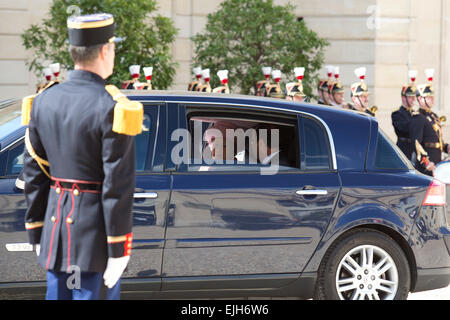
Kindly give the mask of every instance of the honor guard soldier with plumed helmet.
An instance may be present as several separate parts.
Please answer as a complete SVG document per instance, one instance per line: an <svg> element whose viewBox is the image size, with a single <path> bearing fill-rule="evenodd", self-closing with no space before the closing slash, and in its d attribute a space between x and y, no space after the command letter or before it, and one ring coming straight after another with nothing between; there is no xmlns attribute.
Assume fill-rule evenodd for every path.
<svg viewBox="0 0 450 320"><path fill-rule="evenodd" d="M222 84L222 86L217 87L213 89L213 92L216 93L224 93L229 94L230 92L230 90L228 84L228 70L219 70L217 73L218 76Z"/></svg>
<svg viewBox="0 0 450 320"><path fill-rule="evenodd" d="M38 93L46 89L55 84L60 83L56 80L53 80L52 82L52 69L49 67L43 69L43 73L46 80L46 82L44 83L42 83L37 86L36 93ZM57 74L59 75L59 71Z"/></svg>
<svg viewBox="0 0 450 320"><path fill-rule="evenodd" d="M106 85L105 81L113 72L115 52L114 19L110 13L68 17L67 23L69 32L70 53L75 64L75 70L71 71L66 82L51 87L36 95L24 98L22 108L22 123L28 126L25 136L25 146L23 177L25 182L25 196L28 206L25 216L25 226L31 244L35 245L39 263L47 270L47 299L118 299L120 291L120 278L130 259L132 238L132 212L135 181L135 147L134 136L141 132L143 120L143 107L141 103L129 100L116 86ZM79 281L75 288L68 286L70 276L78 276Z"/></svg>
<svg viewBox="0 0 450 320"><path fill-rule="evenodd" d="M60 74L61 68L59 63L52 63L54 64L50 64L49 67L55 78L55 81L58 82L59 82L59 80L58 78Z"/></svg>
<svg viewBox="0 0 450 320"><path fill-rule="evenodd" d="M413 108L416 100L416 88L415 81L417 77L417 70L410 70L408 74L410 82L402 87L401 92L401 96L402 104L398 110L394 111L391 115L392 122L395 132L397 136L397 145L402 151L408 159L411 159L412 151L413 151L410 138L409 137L409 124L414 112Z"/></svg>
<svg viewBox="0 0 450 320"><path fill-rule="evenodd" d="M273 70L271 74L275 82L275 84L270 84L266 85L266 91L265 96L269 97L278 98L283 98L283 94L279 83L281 79L281 71L279 70Z"/></svg>
<svg viewBox="0 0 450 320"><path fill-rule="evenodd" d="M266 88L266 86L270 84L270 78L272 70L272 68L270 67L262 67L262 71L264 75L265 79L257 82L255 88L255 95L258 96L265 96Z"/></svg>
<svg viewBox="0 0 450 320"><path fill-rule="evenodd" d="M297 80L297 82L294 82L286 84L286 100L291 100L295 101L302 102L306 96L303 91L303 86L302 81L304 77L304 73L305 69L304 67L297 67L295 68L294 69L294 73Z"/></svg>
<svg viewBox="0 0 450 320"><path fill-rule="evenodd" d="M339 71L339 67L335 67L334 71L334 75L335 79L334 81L328 83L329 87L329 94L331 105L342 108L348 108L344 101L344 89L342 84L339 79L340 74Z"/></svg>
<svg viewBox="0 0 450 320"><path fill-rule="evenodd" d="M352 84L351 87L351 96L353 103L350 108L351 109L363 112L375 117L377 109L378 107L374 106L368 110L369 100L369 93L367 85L365 82L366 68L362 67L360 68L356 68L354 72L356 76L360 79L360 81Z"/></svg>
<svg viewBox="0 0 450 320"><path fill-rule="evenodd" d="M133 83L133 88L137 90L143 90L145 89L150 91L151 90L152 90L151 82L153 70L153 67L144 67L143 69L146 80L145 84L144 82L137 81Z"/></svg>
<svg viewBox="0 0 450 320"><path fill-rule="evenodd" d="M333 72L334 68L333 66L326 66L328 79L320 80L318 84L318 103L324 105L331 105L330 97L329 94L329 85L332 81Z"/></svg>
<svg viewBox="0 0 450 320"><path fill-rule="evenodd" d="M141 66L139 65L131 65L129 68L130 74L132 79L130 80L123 81L121 87L122 85L122 89L126 89L131 90L135 89L134 86L135 83L138 82L140 74L140 70Z"/></svg>
<svg viewBox="0 0 450 320"><path fill-rule="evenodd" d="M143 86L148 90L152 90L152 84L151 84L153 72L153 67L144 67L143 69L147 84L147 87Z"/></svg>
<svg viewBox="0 0 450 320"><path fill-rule="evenodd" d="M413 151L411 159L417 170L428 175L432 176L432 172L437 164L442 161L442 152L449 153L449 145L443 143L442 136L441 119L431 110L434 105L434 90L432 84L434 73L434 69L427 69L425 72L427 77L428 83L417 86L416 96L419 103L419 108L418 112L414 113L409 124L409 137L411 141L411 147Z"/></svg>
<svg viewBox="0 0 450 320"><path fill-rule="evenodd" d="M188 91L196 91L198 85L200 85L200 81L202 77L202 68L200 67L194 67L193 69L193 73L196 79L188 84Z"/></svg>
<svg viewBox="0 0 450 320"><path fill-rule="evenodd" d="M204 84L200 85L197 86L196 91L200 92L204 92L211 93L212 91L210 84L210 69L206 69L202 70L202 76L205 82Z"/></svg>

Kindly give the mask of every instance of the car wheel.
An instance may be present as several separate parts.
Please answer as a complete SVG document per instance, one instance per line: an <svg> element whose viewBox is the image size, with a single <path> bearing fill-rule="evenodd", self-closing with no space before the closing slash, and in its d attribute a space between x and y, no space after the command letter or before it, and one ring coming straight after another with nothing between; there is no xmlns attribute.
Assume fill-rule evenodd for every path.
<svg viewBox="0 0 450 320"><path fill-rule="evenodd" d="M410 287L410 271L408 262L400 246L391 238L385 234L374 230L366 229L359 229L350 232L343 238L337 240L328 250L319 268L318 277L315 290L314 299L329 300L403 300L407 298Z"/></svg>

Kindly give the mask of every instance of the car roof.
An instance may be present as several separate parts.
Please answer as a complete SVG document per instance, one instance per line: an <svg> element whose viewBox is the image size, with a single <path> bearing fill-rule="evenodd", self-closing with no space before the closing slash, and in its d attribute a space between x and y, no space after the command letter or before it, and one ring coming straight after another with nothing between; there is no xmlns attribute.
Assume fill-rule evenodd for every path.
<svg viewBox="0 0 450 320"><path fill-rule="evenodd" d="M132 100L149 101L155 101L179 103L206 104L224 104L248 107L256 107L269 108L273 111L286 111L312 115L326 125L326 128L332 141L332 147L337 158L336 165L339 170L364 170L365 158L367 153L369 140L371 137L370 133L372 129L378 130L378 123L375 118L365 113L347 110L332 106L327 106L309 103L297 102L274 98L234 94L211 93L180 91L165 91L126 90L122 91Z"/></svg>
<svg viewBox="0 0 450 320"><path fill-rule="evenodd" d="M334 113L343 117L353 117L360 118L361 116L368 119L371 116L363 112L344 109L333 106L327 106L306 102L297 102L276 98L256 96L240 94L206 93L202 92L184 91L154 90L149 91L141 90L122 90L122 92L132 99L152 99L164 101L188 102L211 102L234 103L253 105L261 105L265 106L269 105L277 108L281 110L300 112L310 112L314 113L324 111L330 113Z"/></svg>

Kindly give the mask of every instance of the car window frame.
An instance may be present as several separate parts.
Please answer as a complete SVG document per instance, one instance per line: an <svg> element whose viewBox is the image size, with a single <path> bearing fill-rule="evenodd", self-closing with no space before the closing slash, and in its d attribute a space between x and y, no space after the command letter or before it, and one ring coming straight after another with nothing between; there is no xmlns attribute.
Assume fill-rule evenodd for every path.
<svg viewBox="0 0 450 320"><path fill-rule="evenodd" d="M199 107L194 104L192 105L183 105L181 110L180 119L180 126L182 121L186 128L188 128L186 109L186 107L194 109L203 109L205 110L193 111L194 112L211 112L211 110L217 111L221 115L217 116L220 118L225 116L225 114L235 111L235 110L240 111L244 109L236 108L230 108L227 111L223 110L219 110L222 106L203 106ZM259 172L262 166L255 166L253 170L224 170L202 171L189 170L189 165L184 164L180 166L180 171L191 172L198 172L221 173L245 173L249 174ZM253 110L251 111L247 110L247 112L243 112L243 114L247 113L249 117L250 116L254 116L262 120L268 120L266 115L262 115L260 110ZM300 171L300 167L296 168L292 168L280 170L279 173L291 173ZM296 123L295 115L288 114L285 119L292 118L289 120ZM276 119L281 121L272 121L278 123L283 121L281 116ZM296 125L295 123L292 123L292 127ZM300 152L297 157L300 159ZM231 163L230 168L234 167ZM298 130L298 124L297 126L296 131Z"/></svg>
<svg viewBox="0 0 450 320"><path fill-rule="evenodd" d="M160 174L165 173L166 144L167 138L167 106L165 102L159 101L155 101L137 100L142 103L144 108L144 116L145 114L145 108L158 107L157 120L151 120L150 123L151 127L155 124L155 130L156 134L152 139L151 135L147 145L147 150L148 150L145 165L144 170L140 171L135 171L136 176L146 175L153 174ZM161 159L156 160L156 150L162 149L163 154ZM161 166L163 170L154 171L155 161L159 161L157 164Z"/></svg>

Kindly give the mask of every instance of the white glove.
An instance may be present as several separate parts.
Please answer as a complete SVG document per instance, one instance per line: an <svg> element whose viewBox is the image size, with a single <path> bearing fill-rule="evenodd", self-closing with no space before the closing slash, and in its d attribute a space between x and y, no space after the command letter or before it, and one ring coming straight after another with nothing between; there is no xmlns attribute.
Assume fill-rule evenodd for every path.
<svg viewBox="0 0 450 320"><path fill-rule="evenodd" d="M35 251L38 257L40 254L40 244L36 244L35 247Z"/></svg>
<svg viewBox="0 0 450 320"><path fill-rule="evenodd" d="M105 285L109 288L112 288L117 282L121 276L125 269L129 261L130 257L131 256L123 256L125 257L115 258L108 258L106 270L105 271L103 277Z"/></svg>

